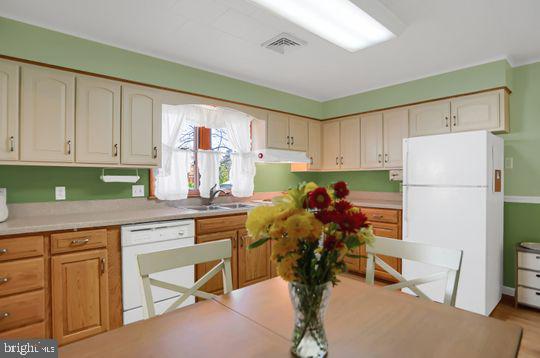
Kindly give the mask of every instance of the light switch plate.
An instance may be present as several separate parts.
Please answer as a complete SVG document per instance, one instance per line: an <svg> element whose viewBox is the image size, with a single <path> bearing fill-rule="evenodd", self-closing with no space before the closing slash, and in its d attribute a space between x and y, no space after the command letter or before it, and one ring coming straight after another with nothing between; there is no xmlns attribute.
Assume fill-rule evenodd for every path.
<svg viewBox="0 0 540 358"><path fill-rule="evenodd" d="M132 188L132 197L144 197L144 185L133 185Z"/></svg>
<svg viewBox="0 0 540 358"><path fill-rule="evenodd" d="M505 169L513 169L513 157L508 157L506 158L505 159Z"/></svg>
<svg viewBox="0 0 540 358"><path fill-rule="evenodd" d="M66 191L65 187L61 186L63 187L55 187L55 200L65 200L66 198Z"/></svg>

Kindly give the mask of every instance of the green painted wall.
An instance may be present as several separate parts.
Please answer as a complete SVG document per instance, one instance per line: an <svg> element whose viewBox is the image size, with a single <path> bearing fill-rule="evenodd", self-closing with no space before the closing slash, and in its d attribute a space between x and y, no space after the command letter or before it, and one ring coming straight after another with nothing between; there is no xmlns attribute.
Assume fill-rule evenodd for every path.
<svg viewBox="0 0 540 358"><path fill-rule="evenodd" d="M317 173L316 179L319 185L325 185L342 180L346 181L349 185L350 189L354 190L363 191L388 192L398 192L400 189L400 182L391 182L389 179L389 171L365 171L363 172L329 172Z"/></svg>
<svg viewBox="0 0 540 358"><path fill-rule="evenodd" d="M407 104L425 100L433 99L503 86L512 86L511 68L506 60L502 60L442 74L383 88L333 100L322 103L324 119L332 117Z"/></svg>
<svg viewBox="0 0 540 358"><path fill-rule="evenodd" d="M97 168L51 167L17 166L0 166L0 187L7 188L7 203L37 202L50 201L55 201L55 186L66 186L66 200L111 199L131 197L131 184L121 183L105 183L100 180L101 169ZM137 184L145 184L145 195L148 195L149 169L138 170L141 177ZM134 174L136 170L128 169L107 170L106 174Z"/></svg>
<svg viewBox="0 0 540 358"><path fill-rule="evenodd" d="M316 101L205 71L87 40L0 17L0 54L62 66L176 89L227 99L318 118L322 116L322 104Z"/></svg>

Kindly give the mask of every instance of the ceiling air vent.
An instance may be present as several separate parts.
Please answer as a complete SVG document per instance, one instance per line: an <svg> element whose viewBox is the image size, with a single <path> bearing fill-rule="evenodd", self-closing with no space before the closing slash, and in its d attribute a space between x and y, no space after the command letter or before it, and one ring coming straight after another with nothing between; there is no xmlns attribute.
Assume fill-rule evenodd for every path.
<svg viewBox="0 0 540 358"><path fill-rule="evenodd" d="M284 54L306 45L307 42L296 37L288 33L282 33L265 42L261 46L279 53Z"/></svg>

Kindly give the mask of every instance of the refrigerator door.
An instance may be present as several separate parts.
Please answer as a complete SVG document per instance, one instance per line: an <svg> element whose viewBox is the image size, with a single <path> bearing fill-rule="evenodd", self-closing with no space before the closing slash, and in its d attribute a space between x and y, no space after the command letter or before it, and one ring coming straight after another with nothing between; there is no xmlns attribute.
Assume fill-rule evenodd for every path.
<svg viewBox="0 0 540 358"><path fill-rule="evenodd" d="M403 240L423 243L436 246L463 250L463 256L461 273L459 281L456 306L463 309L482 314L486 314L486 200L487 188L459 187L404 187ZM443 270L439 268L419 263L403 260L402 268L403 276L407 279L423 277ZM433 299L442 302L445 287L443 280L418 286L423 292Z"/></svg>
<svg viewBox="0 0 540 358"><path fill-rule="evenodd" d="M487 147L487 139L488 133L484 131L477 131L473 132L446 134L404 139L404 172L403 185L463 186L486 186L488 182L488 174L486 165Z"/></svg>

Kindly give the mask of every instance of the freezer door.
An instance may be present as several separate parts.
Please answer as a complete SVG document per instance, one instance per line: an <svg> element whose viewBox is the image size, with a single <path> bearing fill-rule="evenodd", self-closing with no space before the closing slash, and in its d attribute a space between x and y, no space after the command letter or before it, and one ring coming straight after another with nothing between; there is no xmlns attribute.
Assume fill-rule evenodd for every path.
<svg viewBox="0 0 540 358"><path fill-rule="evenodd" d="M487 162L487 132L483 131L449 134L409 138L404 140L404 172L403 185L469 186L486 186L488 181Z"/></svg>
<svg viewBox="0 0 540 358"><path fill-rule="evenodd" d="M457 187L404 187L403 240L423 243L436 246L463 250L462 266L457 295L456 306L463 309L482 314L486 314L486 198L487 188ZM403 260L402 268L404 277L410 279L426 276L443 270L435 267L419 263ZM417 286L431 298L442 303L445 286L443 281Z"/></svg>

